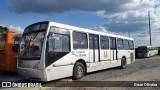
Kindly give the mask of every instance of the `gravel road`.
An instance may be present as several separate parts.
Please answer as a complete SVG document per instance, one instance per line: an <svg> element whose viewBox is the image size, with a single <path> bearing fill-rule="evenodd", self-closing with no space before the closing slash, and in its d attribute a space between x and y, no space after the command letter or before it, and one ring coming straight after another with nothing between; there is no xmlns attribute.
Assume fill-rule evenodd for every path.
<svg viewBox="0 0 160 90"><path fill-rule="evenodd" d="M153 56L155 57L145 58L136 59L136 62L132 63L134 64L126 65L128 66L124 69L113 68L99 71L87 74L87 75L80 80L78 81L160 81L160 56ZM39 90L43 89L44 90L62 90L60 89L69 90L98 90L96 89L103 90L118 90L116 89L123 90L136 90L134 89L141 90L160 90L160 87L146 87L142 88L136 87L109 87L111 88L105 87L98 87L100 88L94 87L55 87L49 88L45 87L47 88L34 88L34 89ZM25 81L23 79L14 74L13 78L11 75L7 75L0 73L0 78L1 80L5 79L5 77L9 76L8 79L20 81L19 80ZM42 82L43 86L47 86L51 84L58 82L56 81L52 81L47 83L43 83ZM69 78L70 79L66 78L68 79L63 79L57 81L73 81ZM23 90L19 88L15 90ZM3 76L4 75L6 76ZM33 90L33 87L32 89Z"/></svg>
<svg viewBox="0 0 160 90"><path fill-rule="evenodd" d="M147 58L136 59L136 62L132 63L133 64L127 65L128 66L124 69L119 69L115 68L109 69L104 70L92 73L91 73L87 75L83 78L82 77L81 81L106 81L110 80L108 81L117 80L115 79L122 81L144 81L158 79L160 82L160 77L158 78L154 78L156 77L152 78L152 77L157 75L158 73L160 76L160 56L153 56L155 57ZM146 77L146 79L142 78L143 79L139 78L136 78L140 76L143 77L145 75L151 75L151 77L147 79ZM122 77L128 77L128 79L122 79ZM116 79L119 78L120 78L121 76L121 79Z"/></svg>

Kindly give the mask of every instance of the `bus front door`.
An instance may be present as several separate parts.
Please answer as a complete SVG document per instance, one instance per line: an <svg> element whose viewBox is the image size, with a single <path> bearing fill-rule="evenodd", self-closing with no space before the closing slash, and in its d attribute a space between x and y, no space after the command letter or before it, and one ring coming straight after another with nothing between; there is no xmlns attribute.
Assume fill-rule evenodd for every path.
<svg viewBox="0 0 160 90"><path fill-rule="evenodd" d="M90 62L90 66L91 68L98 67L99 67L100 56L98 55L100 54L99 49L99 36L97 35L90 34L89 37L89 50Z"/></svg>
<svg viewBox="0 0 160 90"><path fill-rule="evenodd" d="M118 57L117 52L119 51L117 51L116 38L110 37L110 57L111 63L117 63L118 61L117 62Z"/></svg>

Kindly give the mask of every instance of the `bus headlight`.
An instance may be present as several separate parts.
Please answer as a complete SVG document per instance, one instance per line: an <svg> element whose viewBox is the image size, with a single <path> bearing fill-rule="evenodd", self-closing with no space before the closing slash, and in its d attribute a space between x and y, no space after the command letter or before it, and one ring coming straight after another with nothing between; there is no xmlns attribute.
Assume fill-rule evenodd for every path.
<svg viewBox="0 0 160 90"><path fill-rule="evenodd" d="M33 69L39 69L39 63L40 62L36 63L33 67Z"/></svg>

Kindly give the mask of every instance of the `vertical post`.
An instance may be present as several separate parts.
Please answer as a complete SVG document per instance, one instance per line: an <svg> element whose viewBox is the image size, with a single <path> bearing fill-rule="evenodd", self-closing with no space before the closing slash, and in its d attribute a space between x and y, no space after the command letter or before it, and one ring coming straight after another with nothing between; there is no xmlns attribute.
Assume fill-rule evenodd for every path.
<svg viewBox="0 0 160 90"><path fill-rule="evenodd" d="M152 45L151 38L151 29L150 16L150 12L148 10L148 14L149 24L149 30L150 42L150 47Z"/></svg>

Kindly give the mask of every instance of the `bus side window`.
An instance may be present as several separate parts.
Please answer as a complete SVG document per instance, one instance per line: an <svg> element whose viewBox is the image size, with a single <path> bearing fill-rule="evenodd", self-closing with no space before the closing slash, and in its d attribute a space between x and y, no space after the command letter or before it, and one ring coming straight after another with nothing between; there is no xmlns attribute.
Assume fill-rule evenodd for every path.
<svg viewBox="0 0 160 90"><path fill-rule="evenodd" d="M47 52L49 52L54 51L55 47L55 38L53 33L49 33L47 44Z"/></svg>
<svg viewBox="0 0 160 90"><path fill-rule="evenodd" d="M48 37L48 42L46 43L48 43L47 47L47 51L50 52L51 51L64 52L68 52L70 50L69 45L69 36L67 35L56 34L52 34L52 35Z"/></svg>
<svg viewBox="0 0 160 90"><path fill-rule="evenodd" d="M109 40L107 36L100 36L101 48L102 49L109 49Z"/></svg>
<svg viewBox="0 0 160 90"><path fill-rule="evenodd" d="M118 49L120 50L124 49L123 40L124 39L119 39L118 37L117 41Z"/></svg>
<svg viewBox="0 0 160 90"><path fill-rule="evenodd" d="M116 38L110 37L110 49L116 49L117 48L116 43Z"/></svg>
<svg viewBox="0 0 160 90"><path fill-rule="evenodd" d="M74 30L73 35L73 48L76 49L87 49L88 47L87 34L86 33L76 32Z"/></svg>
<svg viewBox="0 0 160 90"><path fill-rule="evenodd" d="M129 50L129 41L128 40L124 40L124 48L125 50Z"/></svg>
<svg viewBox="0 0 160 90"><path fill-rule="evenodd" d="M129 46L130 50L134 50L134 45L133 41L129 41Z"/></svg>

